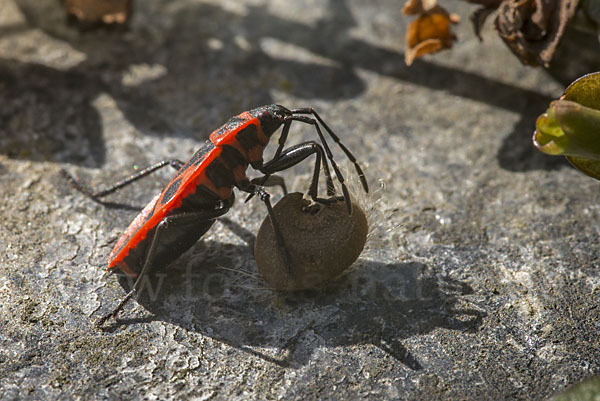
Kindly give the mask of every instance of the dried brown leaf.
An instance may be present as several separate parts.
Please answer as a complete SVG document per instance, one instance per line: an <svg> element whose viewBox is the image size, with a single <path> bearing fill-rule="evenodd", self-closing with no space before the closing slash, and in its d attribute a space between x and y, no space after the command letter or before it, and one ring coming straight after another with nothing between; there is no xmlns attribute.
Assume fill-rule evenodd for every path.
<svg viewBox="0 0 600 401"><path fill-rule="evenodd" d="M93 23L118 24L123 24L129 19L131 12L131 0L64 0L64 7L67 14L73 16L80 22L88 24Z"/></svg>
<svg viewBox="0 0 600 401"><path fill-rule="evenodd" d="M524 64L548 66L559 44L568 23L575 13L579 0L504 0L500 5L495 23L499 34L505 42Z"/></svg>
<svg viewBox="0 0 600 401"><path fill-rule="evenodd" d="M422 14L432 9L437 6L437 0L407 0L403 8L403 13L406 15L415 15Z"/></svg>
<svg viewBox="0 0 600 401"><path fill-rule="evenodd" d="M459 17L454 14L449 14L446 10L439 6L438 5L426 12L421 14L418 18L409 25L406 36L406 40L405 63L410 66L414 60L426 54L433 53L445 49L451 48L456 37L451 31L451 24L459 22Z"/></svg>

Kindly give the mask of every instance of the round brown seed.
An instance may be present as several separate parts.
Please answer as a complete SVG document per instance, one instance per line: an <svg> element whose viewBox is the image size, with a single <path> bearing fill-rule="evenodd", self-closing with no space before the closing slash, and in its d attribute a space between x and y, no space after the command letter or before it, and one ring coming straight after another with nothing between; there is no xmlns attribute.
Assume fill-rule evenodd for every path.
<svg viewBox="0 0 600 401"><path fill-rule="evenodd" d="M260 227L254 246L254 253L259 272L266 283L275 290L292 291L314 288L335 278L348 268L359 256L365 244L368 230L368 223L363 210L356 203L352 203L353 213L349 216L344 202L340 201L329 204L312 204L304 198L302 193L291 193L282 198L273 208L274 216L280 228L285 248L288 252L291 265L288 270L280 251L269 216L267 216Z"/></svg>

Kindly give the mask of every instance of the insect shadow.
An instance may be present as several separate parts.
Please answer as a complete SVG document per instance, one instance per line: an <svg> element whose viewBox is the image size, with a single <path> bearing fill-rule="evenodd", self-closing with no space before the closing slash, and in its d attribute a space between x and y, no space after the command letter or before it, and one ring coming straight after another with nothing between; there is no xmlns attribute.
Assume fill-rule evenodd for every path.
<svg viewBox="0 0 600 401"><path fill-rule="evenodd" d="M200 243L165 270L151 276L137 302L154 315L150 318L134 319L124 317L116 324L130 324L153 320L160 320L205 335L280 366L293 368L307 364L316 347L331 347L370 344L380 349L411 369L418 370L423 368L418 356L409 352L402 342L413 336L428 333L438 328L467 332L476 332L485 313L473 308L459 306L460 297L472 292L471 286L439 274L422 263L382 263L364 259L356 262L356 268L342 278L323 289L287 294L278 294L268 289L255 272L255 266L247 246L205 241ZM120 283L126 291L130 288L131 281L122 275ZM226 269L221 266L235 266Z"/></svg>

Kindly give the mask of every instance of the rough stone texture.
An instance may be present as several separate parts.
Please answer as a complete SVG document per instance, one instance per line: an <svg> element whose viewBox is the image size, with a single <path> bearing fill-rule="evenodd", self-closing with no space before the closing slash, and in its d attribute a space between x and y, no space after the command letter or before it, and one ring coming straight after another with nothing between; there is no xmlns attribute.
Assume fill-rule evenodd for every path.
<svg viewBox="0 0 600 401"><path fill-rule="evenodd" d="M596 38L571 34L553 70L523 68L488 25L482 42L476 40L467 18L473 8L460 1L443 2L464 18L457 30L460 40L453 50L416 61L410 69L403 65L403 36L407 21L397 0L296 0L138 1L129 30L79 31L67 25L56 0L0 0L0 399L358 399L542 399L600 370L599 290L598 257L600 198L598 183L572 169L562 160L540 154L529 144L535 118L571 79L600 66L580 50L584 44L598 54ZM112 182L140 166L169 157L188 158L211 130L239 111L270 102L317 108L365 166L374 192L361 200L370 211L371 230L366 249L349 275L326 290L285 297L272 294L258 278L251 252L254 235L266 213L259 201L240 202L192 249L150 281L153 291L127 306L120 321L99 332L92 321L112 308L127 289L127 280L105 275L106 258L117 238L135 214L169 178L169 170L113 195L107 208L74 192L58 174L61 167L96 185ZM291 189L306 190L311 173L310 161L285 174ZM290 138L295 142L316 137L312 129L296 124ZM357 181L340 151L335 150L358 197Z"/></svg>

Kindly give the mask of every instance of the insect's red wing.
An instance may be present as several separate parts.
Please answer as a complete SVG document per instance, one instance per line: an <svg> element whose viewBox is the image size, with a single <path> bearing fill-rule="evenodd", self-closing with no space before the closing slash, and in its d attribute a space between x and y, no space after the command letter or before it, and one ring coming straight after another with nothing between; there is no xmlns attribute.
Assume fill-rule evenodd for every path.
<svg viewBox="0 0 600 401"><path fill-rule="evenodd" d="M187 164L185 164L171 180L162 192L154 197L150 203L139 213L119 239L109 257L109 270L118 268L128 275L135 277L136 273L124 263L124 259L128 254L130 250L135 248L140 242L145 239L149 231L159 224L167 215L170 211L180 206L182 199L195 191L197 186L197 180L202 174L207 165L219 155L220 149L213 146L206 152L202 152L202 147Z"/></svg>
<svg viewBox="0 0 600 401"><path fill-rule="evenodd" d="M132 277L138 276L124 261L130 250L135 248L147 236L148 232L158 225L169 213L180 206L183 199L196 191L198 185L203 185L212 190L223 199L227 199L231 194L231 188L215 188L211 181L207 179L204 173L206 168L221 152L219 145L228 144L234 141L237 133L246 126L250 124L258 124L257 120L247 112L243 112L229 121L221 127L210 134L210 138L176 174L159 195L155 196L152 200L132 222L118 241L109 257L108 270L118 268Z"/></svg>
<svg viewBox="0 0 600 401"><path fill-rule="evenodd" d="M161 194L157 194L135 218L121 236L115 245L109 257L109 263L108 270L118 267L129 276L136 277L137 273L130 269L125 263L121 263L123 258L126 256L132 246L131 243L131 239L136 233L148 220L152 215L155 206Z"/></svg>

